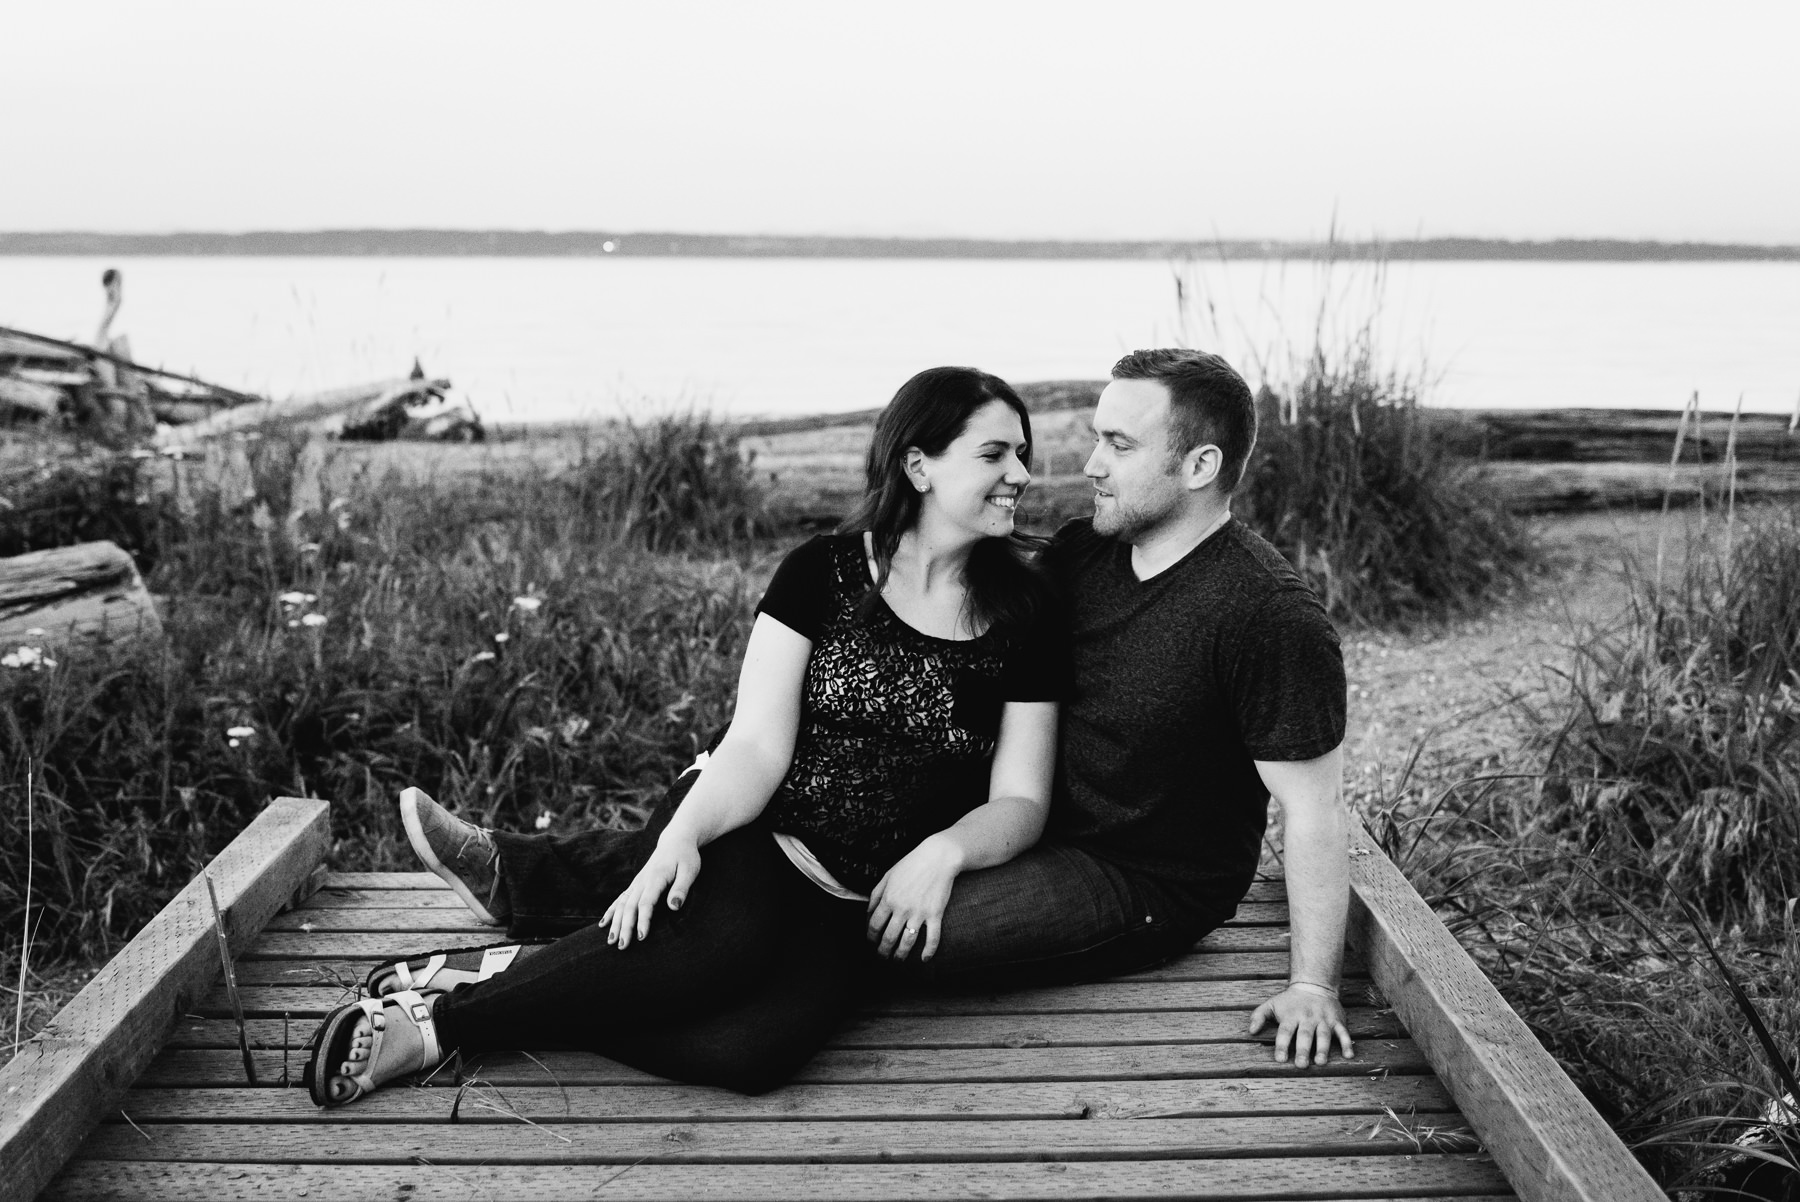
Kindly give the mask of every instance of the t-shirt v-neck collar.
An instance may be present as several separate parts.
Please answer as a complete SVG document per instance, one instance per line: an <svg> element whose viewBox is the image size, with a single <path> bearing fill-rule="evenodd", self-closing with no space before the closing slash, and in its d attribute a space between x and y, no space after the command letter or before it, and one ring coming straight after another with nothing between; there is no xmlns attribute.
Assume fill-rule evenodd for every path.
<svg viewBox="0 0 1800 1202"><path fill-rule="evenodd" d="M1205 548L1210 544L1231 524L1234 515L1228 510L1205 532L1195 545L1174 562L1149 577L1139 577L1132 562L1132 545L1128 543L1119 544L1122 551L1120 562L1126 576L1134 586L1148 586L1171 575L1191 562Z"/></svg>

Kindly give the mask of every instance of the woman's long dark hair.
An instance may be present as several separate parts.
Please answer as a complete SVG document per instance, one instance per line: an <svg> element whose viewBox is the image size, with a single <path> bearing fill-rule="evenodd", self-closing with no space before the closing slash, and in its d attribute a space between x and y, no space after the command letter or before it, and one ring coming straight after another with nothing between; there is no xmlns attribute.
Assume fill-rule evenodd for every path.
<svg viewBox="0 0 1800 1202"><path fill-rule="evenodd" d="M975 411L998 399L1018 414L1026 441L1021 459L1029 468L1032 443L1030 416L1018 394L1001 378L969 367L936 367L909 378L878 417L866 460L866 493L856 510L839 527L839 533L871 532L878 577L862 602L860 614L866 618L878 603L903 533L917 525L921 497L906 472L907 451L915 447L929 457L938 455L965 430ZM983 538L972 548L966 571L970 619L980 626L1014 628L1026 625L1046 601L1048 585L1035 560L1045 541L1016 531L1002 538Z"/></svg>

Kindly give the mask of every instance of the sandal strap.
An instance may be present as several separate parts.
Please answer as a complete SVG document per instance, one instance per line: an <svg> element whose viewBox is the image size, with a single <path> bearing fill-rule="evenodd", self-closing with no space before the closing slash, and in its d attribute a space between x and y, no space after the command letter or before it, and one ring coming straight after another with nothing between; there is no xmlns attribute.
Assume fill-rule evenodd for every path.
<svg viewBox="0 0 1800 1202"><path fill-rule="evenodd" d="M424 1062L411 1071L418 1071L437 1066L443 1059L430 1002L416 990L408 989L388 994L384 999L370 999L378 1005L394 1005L400 1007L419 1032L422 1041Z"/></svg>
<svg viewBox="0 0 1800 1202"><path fill-rule="evenodd" d="M401 960L395 965L396 975L404 989L420 990L426 987L442 968L446 965L448 957L441 952L430 956L416 975L407 961Z"/></svg>

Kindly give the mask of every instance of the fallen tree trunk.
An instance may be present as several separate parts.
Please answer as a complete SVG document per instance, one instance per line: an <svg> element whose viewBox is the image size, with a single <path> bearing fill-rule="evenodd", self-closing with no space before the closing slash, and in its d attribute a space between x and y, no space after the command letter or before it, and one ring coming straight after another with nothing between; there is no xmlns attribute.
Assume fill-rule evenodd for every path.
<svg viewBox="0 0 1800 1202"><path fill-rule="evenodd" d="M21 646L41 648L115 644L142 638L162 639L161 623L132 558L114 543L103 541L41 551L0 559L0 647L10 652Z"/></svg>
<svg viewBox="0 0 1800 1202"><path fill-rule="evenodd" d="M392 406L416 406L441 397L450 385L447 379L406 378L306 394L278 401L263 401L235 406L190 424L158 432L157 441L161 446L183 446L212 437L269 428L305 428L314 433L331 433L345 425L367 420Z"/></svg>

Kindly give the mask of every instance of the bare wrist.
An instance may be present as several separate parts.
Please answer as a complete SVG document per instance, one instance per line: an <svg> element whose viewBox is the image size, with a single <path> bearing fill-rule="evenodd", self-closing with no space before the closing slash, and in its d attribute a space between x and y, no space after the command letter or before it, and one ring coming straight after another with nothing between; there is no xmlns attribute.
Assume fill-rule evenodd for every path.
<svg viewBox="0 0 1800 1202"><path fill-rule="evenodd" d="M1315 993L1336 999L1340 996L1338 988L1321 982L1301 979L1290 979L1287 988L1291 990L1298 990Z"/></svg>

